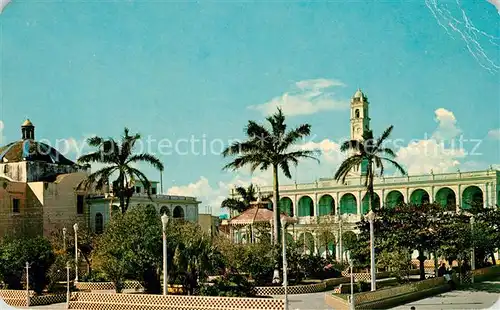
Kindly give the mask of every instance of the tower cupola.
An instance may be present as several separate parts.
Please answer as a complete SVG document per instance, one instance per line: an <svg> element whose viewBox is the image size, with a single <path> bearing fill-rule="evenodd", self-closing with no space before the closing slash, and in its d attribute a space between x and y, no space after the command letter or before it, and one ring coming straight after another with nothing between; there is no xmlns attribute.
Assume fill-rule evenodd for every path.
<svg viewBox="0 0 500 310"><path fill-rule="evenodd" d="M35 138L34 132L35 128L31 121L28 119L24 121L25 122L21 125L22 139L25 140L30 140L28 139L34 140Z"/></svg>

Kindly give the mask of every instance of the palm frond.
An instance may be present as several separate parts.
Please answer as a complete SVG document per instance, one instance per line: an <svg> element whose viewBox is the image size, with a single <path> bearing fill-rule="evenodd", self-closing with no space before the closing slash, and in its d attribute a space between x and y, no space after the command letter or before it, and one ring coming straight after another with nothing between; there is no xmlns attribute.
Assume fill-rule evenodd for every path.
<svg viewBox="0 0 500 310"><path fill-rule="evenodd" d="M392 131L394 126L392 125L388 127L377 140L377 147L380 147L384 142L390 135Z"/></svg>
<svg viewBox="0 0 500 310"><path fill-rule="evenodd" d="M155 156L151 154L145 153L141 154L139 154L129 157L126 163L126 164L133 163L144 162L149 164L155 168L160 171L164 171L164 166L160 160Z"/></svg>
<svg viewBox="0 0 500 310"><path fill-rule="evenodd" d="M341 152L346 152L352 150L358 152L362 152L364 149L363 142L358 140L349 140L345 141L341 144L340 149Z"/></svg>
<svg viewBox="0 0 500 310"><path fill-rule="evenodd" d="M336 172L334 176L335 180L344 182L350 171L359 166L362 162L364 158L364 157L358 154L356 154L344 160Z"/></svg>
<svg viewBox="0 0 500 310"><path fill-rule="evenodd" d="M380 159L390 162L402 175L406 175L407 174L404 168L398 163L394 160L389 158L383 157Z"/></svg>
<svg viewBox="0 0 500 310"><path fill-rule="evenodd" d="M393 159L396 158L396 155L392 149L388 148L384 148L380 150L381 153Z"/></svg>
<svg viewBox="0 0 500 310"><path fill-rule="evenodd" d="M285 134L279 146L279 151L284 151L290 147L295 144L301 139L305 137L310 135L311 131L311 125L309 124L303 124Z"/></svg>

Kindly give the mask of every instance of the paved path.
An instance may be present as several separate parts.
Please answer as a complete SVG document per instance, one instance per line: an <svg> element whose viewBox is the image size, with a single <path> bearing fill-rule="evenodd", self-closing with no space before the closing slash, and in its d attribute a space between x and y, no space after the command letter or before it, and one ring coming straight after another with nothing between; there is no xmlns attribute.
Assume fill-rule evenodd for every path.
<svg viewBox="0 0 500 310"><path fill-rule="evenodd" d="M328 307L324 301L325 294L330 294L334 291L327 291L325 292L313 293L307 294L289 295L289 309L292 310L333 310L332 308ZM273 296L276 298L284 299L283 295L279 296Z"/></svg>
<svg viewBox="0 0 500 310"><path fill-rule="evenodd" d="M394 308L400 310L408 310L412 305L417 310L461 309L500 309L500 281L495 280L476 284L472 288L465 290L457 290L424 299L401 306Z"/></svg>

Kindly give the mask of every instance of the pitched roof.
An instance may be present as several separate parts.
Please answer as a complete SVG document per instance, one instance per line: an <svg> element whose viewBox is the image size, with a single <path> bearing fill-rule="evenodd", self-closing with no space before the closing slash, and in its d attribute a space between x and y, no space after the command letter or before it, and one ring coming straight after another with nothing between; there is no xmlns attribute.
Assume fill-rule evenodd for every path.
<svg viewBox="0 0 500 310"><path fill-rule="evenodd" d="M230 225L245 225L257 223L270 223L273 219L273 211L266 208L261 208L257 206L246 210L239 215L231 219L229 222ZM283 213L281 213L280 216L281 219L285 219L288 223L292 223L298 221L294 218L290 217Z"/></svg>

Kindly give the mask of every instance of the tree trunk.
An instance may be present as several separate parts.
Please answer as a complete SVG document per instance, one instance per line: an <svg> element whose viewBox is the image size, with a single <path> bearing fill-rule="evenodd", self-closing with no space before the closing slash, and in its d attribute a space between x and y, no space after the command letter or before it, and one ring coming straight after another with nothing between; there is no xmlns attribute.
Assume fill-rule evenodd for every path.
<svg viewBox="0 0 500 310"><path fill-rule="evenodd" d="M491 251L490 256L491 254L492 262L493 266L496 266L496 261L495 257L494 253L495 255L494 251Z"/></svg>
<svg viewBox="0 0 500 310"><path fill-rule="evenodd" d="M418 258L419 262L420 280L425 280L425 268L424 263L426 258L424 254L423 250L419 249L418 251L419 255Z"/></svg>
<svg viewBox="0 0 500 310"><path fill-rule="evenodd" d="M278 171L278 167L277 165L273 165L273 189L274 193L273 198L273 220L274 240L273 238L274 244L279 244L281 239L280 236L280 221L279 198L279 190Z"/></svg>

